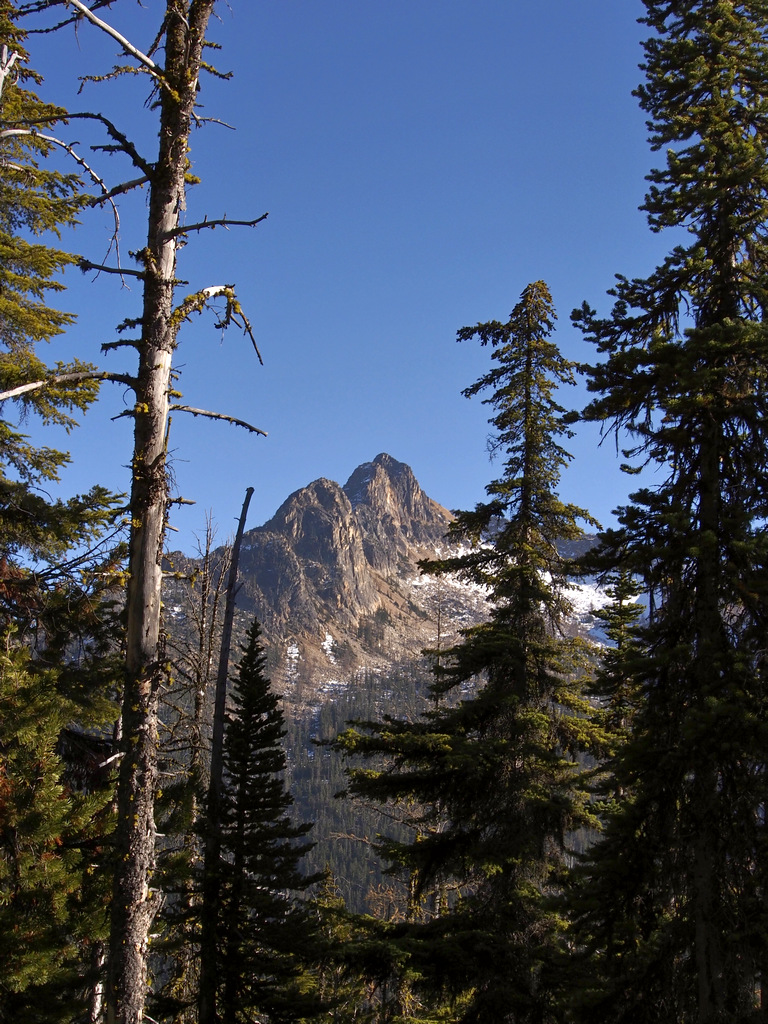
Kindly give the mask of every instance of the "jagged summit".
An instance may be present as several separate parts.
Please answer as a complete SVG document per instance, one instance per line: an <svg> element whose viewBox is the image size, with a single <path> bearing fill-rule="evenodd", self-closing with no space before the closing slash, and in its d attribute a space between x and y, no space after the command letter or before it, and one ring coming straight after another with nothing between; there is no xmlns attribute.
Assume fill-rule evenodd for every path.
<svg viewBox="0 0 768 1024"><path fill-rule="evenodd" d="M415 491L421 490L409 466L396 460L387 454L382 452L371 462L366 462L356 468L343 488L354 508L361 503L374 504L381 495L380 486L386 481L395 486L397 490L405 499Z"/></svg>
<svg viewBox="0 0 768 1024"><path fill-rule="evenodd" d="M449 645L461 629L480 621L488 612L483 591L449 577L422 577L417 562L446 552L451 513L424 493L409 466L384 453L354 469L344 486L322 477L292 493L265 524L245 533L241 552L237 609L238 632L244 634L254 615L260 619L268 652L272 681L288 701L321 704L323 687L338 679L350 680L361 667L382 668L420 658L423 649ZM579 616L586 621L592 596L584 594ZM170 614L183 614L169 595ZM181 565L192 567L189 559L173 557Z"/></svg>
<svg viewBox="0 0 768 1024"><path fill-rule="evenodd" d="M243 612L258 615L269 643L276 647L297 646L305 661L316 661L315 670L328 669L328 638L346 650L350 664L362 664L375 655L374 633L380 643L382 628L370 629L371 622L388 623L401 643L409 642L416 652L424 645L423 626L427 613L415 605L406 581L418 577L417 560L433 556L444 544L452 514L424 493L409 466L384 453L356 468L343 487L323 477L292 493L267 523L245 534L240 566L241 588L238 603Z"/></svg>

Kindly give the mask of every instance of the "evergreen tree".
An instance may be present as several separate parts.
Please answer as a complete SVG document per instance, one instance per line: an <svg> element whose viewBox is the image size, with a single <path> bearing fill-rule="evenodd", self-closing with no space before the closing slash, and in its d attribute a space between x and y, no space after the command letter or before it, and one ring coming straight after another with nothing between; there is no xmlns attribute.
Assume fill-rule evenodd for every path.
<svg viewBox="0 0 768 1024"><path fill-rule="evenodd" d="M57 237L63 227L73 226L88 197L76 175L65 175L45 165L52 145L29 126L44 122L47 128L65 117L65 111L41 101L29 87L41 80L27 65L28 56L24 47L25 33L16 26L14 7L5 0L0 3L0 39L8 48L0 72L0 375L0 390L4 391L44 377L48 372L36 350L41 343L48 343L75 321L72 315L48 306L46 296L64 289L58 274L78 258L39 239L45 235ZM108 519L109 497L101 487L69 501L51 501L40 489L56 480L69 455L47 447L35 448L8 415L7 406L14 405L20 419L33 414L44 423L75 427L73 412L85 409L96 397L98 386L93 380L27 391L6 402L5 417L0 420L0 571L3 587L1 611L24 609L26 590L48 580L43 575L34 580L13 561L20 551L27 558L59 561L72 546L93 539ZM88 369L82 363L56 363L55 372L67 373Z"/></svg>
<svg viewBox="0 0 768 1024"><path fill-rule="evenodd" d="M51 501L42 488L55 481L68 460L66 453L33 446L17 426L29 414L46 424L75 425L74 413L85 409L97 394L93 382L55 386L24 392L5 402L0 427L0 670L0 961L0 1020L67 1021L82 1017L99 984L91 975L107 920L103 847L108 829L109 775L96 766L109 755L108 744L92 732L114 721L115 667L111 660L118 630L110 598L119 570L120 552L109 535L117 501L101 487L67 501ZM48 373L36 351L40 343L53 341L74 319L47 304L47 295L61 291L60 272L77 258L49 244L62 228L73 224L86 199L76 176L60 174L47 165L51 145L29 126L64 118L64 111L42 102L31 89L40 79L29 67L15 7L0 0L0 38L5 45L0 67L0 390L17 387ZM84 371L82 364L56 364L59 373Z"/></svg>
<svg viewBox="0 0 768 1024"><path fill-rule="evenodd" d="M0 1022L23 1021L56 1024L83 1019L97 979L90 977L94 952L105 933L108 891L100 865L106 826L105 794L96 786L97 776L91 773L90 792L76 792L67 781L67 768L59 753L61 733L82 712L75 703L62 697L57 671L31 667L26 651L10 644L0 655L0 702L4 711L0 721L0 964ZM108 774L101 772L102 783L108 781Z"/></svg>
<svg viewBox="0 0 768 1024"><path fill-rule="evenodd" d="M220 961L217 1018L230 1024L245 1024L261 1013L271 1021L293 1021L309 1016L318 1004L312 993L303 991L305 966L313 954L313 926L306 903L299 896L315 880L301 875L300 861L311 845L304 840L312 825L293 825L289 815L292 799L283 782L286 760L282 742L285 733L282 713L265 672L266 658L261 645L259 623L253 621L231 695L233 709L225 733L225 780L222 806L221 867L218 935Z"/></svg>
<svg viewBox="0 0 768 1024"><path fill-rule="evenodd" d="M645 581L652 611L621 671L640 698L631 738L609 766L625 799L609 818L583 878L577 938L591 960L585 1020L696 1022L744 1020L766 1002L764 976L768 936L762 922L765 893L766 705L765 651L767 446L766 219L768 215L768 5L728 0L645 0L645 23L653 33L645 44L645 82L636 92L648 117L652 148L666 151L666 164L652 173L645 206L652 231L675 228L681 241L646 279L618 278L612 315L602 320L586 305L573 316L606 359L590 371L595 398L585 415L633 438L626 455L657 467L662 482L638 490L620 513L621 529L605 542L606 555Z"/></svg>
<svg viewBox="0 0 768 1024"><path fill-rule="evenodd" d="M400 720L366 724L344 734L339 741L350 752L387 755L389 767L352 772L351 792L392 802L416 800L421 812L412 844L384 844L389 858L412 872L413 918L423 921L402 932L414 986L447 985L465 1002L457 1017L463 1021L552 1021L552 978L548 970L560 925L549 904L566 861L566 833L588 819L575 783L576 756L593 729L576 681L582 673L585 645L561 632L568 610L568 564L557 543L581 536L579 521L591 521L584 511L557 498L559 473L569 457L558 441L568 431L553 392L560 385L573 383L573 369L550 340L555 312L545 283L529 284L507 323L495 321L460 330L458 336L492 346L494 367L463 393L468 396L488 392L485 402L494 408L492 450L504 456L503 473L486 487L490 500L456 516L450 535L471 546L467 553L423 565L431 573L451 573L488 589L490 620L465 631L460 642L443 654L432 691L439 707L415 725ZM423 902L430 884L435 888L431 909Z"/></svg>
<svg viewBox="0 0 768 1024"><path fill-rule="evenodd" d="M598 708L596 718L605 731L608 744L601 752L604 756L613 753L631 734L635 713L641 699L632 669L634 656L643 657L637 631L646 610L636 599L641 591L640 584L625 567L609 573L603 580L604 591L610 602L593 613L599 622L607 644L602 651L599 665L586 690L595 700ZM582 560L582 565L590 563L588 556Z"/></svg>

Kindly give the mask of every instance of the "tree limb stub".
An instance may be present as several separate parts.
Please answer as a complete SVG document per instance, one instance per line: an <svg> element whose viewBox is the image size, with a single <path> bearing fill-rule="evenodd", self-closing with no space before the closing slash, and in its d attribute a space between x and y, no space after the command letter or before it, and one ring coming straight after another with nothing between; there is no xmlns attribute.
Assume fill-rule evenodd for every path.
<svg viewBox="0 0 768 1024"><path fill-rule="evenodd" d="M78 262L78 266L84 273L92 270L124 276L126 275L141 279L145 278L145 272L121 267L111 267L100 264L96 264L82 257Z"/></svg>
<svg viewBox="0 0 768 1024"><path fill-rule="evenodd" d="M251 432L264 436L268 436L267 432L250 424L245 421L229 415L210 411L183 405L171 405L169 411L180 411L187 412L195 416L202 416L213 419L222 420L241 427Z"/></svg>
<svg viewBox="0 0 768 1024"><path fill-rule="evenodd" d="M112 188L105 194L91 199L89 205L96 206L113 198L145 184L150 180L145 174L144 176L124 182Z"/></svg>

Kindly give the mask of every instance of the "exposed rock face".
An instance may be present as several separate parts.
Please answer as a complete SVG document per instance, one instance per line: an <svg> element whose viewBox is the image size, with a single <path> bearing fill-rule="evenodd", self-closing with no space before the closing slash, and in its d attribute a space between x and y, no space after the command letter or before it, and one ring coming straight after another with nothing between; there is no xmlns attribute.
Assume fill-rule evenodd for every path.
<svg viewBox="0 0 768 1024"><path fill-rule="evenodd" d="M339 485L326 479L320 479L291 495L265 525L245 534L240 569L244 584L240 605L251 603L267 632L283 631L290 626L293 631L316 633L331 615L342 629L356 628L358 616L376 604L377 595L371 579L364 551L363 537L348 498Z"/></svg>
<svg viewBox="0 0 768 1024"><path fill-rule="evenodd" d="M334 650L343 654L347 672L384 656L381 645L386 638L388 659L399 644L403 653L416 654L427 643L431 613L420 598L414 602L414 589L407 582L418 577L417 560L435 555L443 545L452 515L422 491L410 468L384 453L357 468L343 487L328 479L319 479L292 494L267 523L245 534L240 565L241 588L237 604L242 613L258 616L273 652L293 648L315 677L339 674Z"/></svg>
<svg viewBox="0 0 768 1024"><path fill-rule="evenodd" d="M481 621L488 610L483 590L449 577L424 577L416 562L443 554L451 546L446 538L452 515L423 492L409 467L384 453L357 468L343 487L323 477L290 495L267 523L245 534L241 553L237 605L237 633L243 636L254 615L260 619L267 647L271 680L287 701L313 705L323 702L323 690L352 679L361 667L384 670L394 663L420 660L423 649L444 649L456 639L459 630ZM184 605L178 585L169 580L167 596L168 614L183 633ZM589 611L596 598L590 593L573 593L581 604L573 628L584 635L591 627ZM177 571L190 572L196 561L175 553L168 564ZM579 552L588 539L564 553L571 557Z"/></svg>
<svg viewBox="0 0 768 1024"><path fill-rule="evenodd" d="M362 531L365 555L370 566L379 572L392 573L403 567L403 563L434 555L436 550L444 540L451 518L450 513L427 496L419 486L410 468L385 454L381 454L371 463L365 463L356 469L343 488Z"/></svg>

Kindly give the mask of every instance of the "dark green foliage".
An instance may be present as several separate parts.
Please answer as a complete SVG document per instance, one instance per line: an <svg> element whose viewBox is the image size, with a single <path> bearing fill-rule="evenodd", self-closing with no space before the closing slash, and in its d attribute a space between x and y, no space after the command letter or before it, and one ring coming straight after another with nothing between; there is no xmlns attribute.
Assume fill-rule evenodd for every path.
<svg viewBox="0 0 768 1024"><path fill-rule="evenodd" d="M636 600L641 590L640 585L625 568L607 575L602 582L610 602L593 613L600 624L608 646L602 649L599 666L586 691L596 700L598 708L597 719L606 731L609 745L600 751L603 755L615 752L616 746L622 744L630 735L635 714L641 701L634 672L634 659L643 657L638 629L645 610L642 604Z"/></svg>
<svg viewBox="0 0 768 1024"><path fill-rule="evenodd" d="M0 660L0 817L0 1013L1 1021L60 1022L77 1020L83 1015L94 979L89 976L106 928L107 887L103 867L105 834L109 829L107 773L97 770L100 748L91 746L90 765L81 757L67 764L59 753L64 728L83 716L83 706L63 696L58 672L31 665L26 651L6 641ZM80 793L73 789L75 780L88 788ZM80 746L87 748L87 741L81 737Z"/></svg>
<svg viewBox="0 0 768 1024"><path fill-rule="evenodd" d="M218 945L221 958L218 1016L229 1024L250 1022L256 1014L264 1014L272 1021L293 1021L310 1014L318 1005L313 993L304 991L304 968L314 954L313 923L300 895L312 881L301 874L300 861L311 845L304 841L311 825L293 825L288 814L292 801L284 783L285 758L283 717L265 672L266 659L261 647L259 623L254 620L231 695L233 708L225 734L225 780L222 804L221 862Z"/></svg>
<svg viewBox="0 0 768 1024"><path fill-rule="evenodd" d="M376 806L339 798L348 786L344 756L329 743L351 720L375 720L394 707L402 717L418 718L430 705L428 694L431 675L425 660L419 663L394 665L387 671L366 671L350 680L343 690L310 712L292 714L286 722L286 744L289 755L290 790L295 802L293 818L297 821L314 820L314 845L305 858L305 869L311 873L320 872L329 866L346 907L357 914L377 910L394 883L382 877L382 863L370 843L378 835L406 839L407 830ZM394 896L394 902L399 905L403 900Z"/></svg>
<svg viewBox="0 0 768 1024"><path fill-rule="evenodd" d="M486 391L495 412L493 450L504 455L503 474L487 486L490 501L456 517L451 536L470 544L468 553L422 566L431 573L451 573L489 588L489 621L465 631L461 642L443 654L432 690L437 708L416 722L397 720L361 724L341 736L338 743L350 752L386 757L386 767L352 771L351 790L358 795L408 807L413 839L408 843L384 843L386 857L410 876L409 927L388 939L401 958L401 974L416 991L441 991L457 1000L456 1018L465 1021L543 1021L553 1019L550 964L560 924L548 904L565 866L567 832L590 820L575 784L576 754L594 733L577 683L586 652L582 643L559 632L567 611L567 564L558 551L558 541L580 537L579 519L589 521L588 513L559 501L555 488L568 455L558 442L567 431L553 390L572 381L572 367L549 340L554 314L547 287L541 281L527 287L507 323L492 322L459 331L459 339L477 338L493 347L494 368L464 393L469 396Z"/></svg>
<svg viewBox="0 0 768 1024"><path fill-rule="evenodd" d="M27 86L40 80L28 67L23 34L14 23L14 8L4 0L0 5L0 39L19 55L0 93L0 164L0 387L2 391L45 378L50 372L37 353L38 344L50 341L75 321L73 315L48 306L46 296L64 289L58 274L78 258L39 239L46 235L58 236L61 228L73 225L87 198L76 175L65 175L44 165L54 146L43 138L66 116L63 110L42 102ZM110 496L100 487L81 499L51 501L37 489L57 479L69 456L52 448L34 448L9 417L7 406L12 400L21 419L34 414L44 423L74 427L73 412L85 409L95 399L99 386L92 380L72 384L56 384L26 392L7 402L0 425L0 553L4 564L21 550L35 558L61 559L76 538L79 543L96 535L105 522ZM53 372L66 373L90 369L81 363L58 363Z"/></svg>
<svg viewBox="0 0 768 1024"><path fill-rule="evenodd" d="M650 596L651 618L609 670L622 676L634 697L633 734L610 765L622 802L612 815L584 873L578 937L589 955L589 990L584 1017L591 1021L711 1021L747 1019L760 999L767 933L759 922L765 891L765 768L767 697L765 666L767 431L766 220L768 213L768 80L765 73L768 8L763 2L646 2L646 22L654 33L646 44L645 82L638 91L656 149L666 150L666 165L652 173L645 206L652 229L682 228L688 235L646 279L618 278L611 317L601 319L586 305L573 316L606 360L591 369L590 387L597 395L586 414L633 439L627 455L659 467L661 483L639 490L620 514L621 529L606 539L604 556L642 580Z"/></svg>
<svg viewBox="0 0 768 1024"><path fill-rule="evenodd" d="M13 404L19 419L34 414L45 424L76 425L72 414L85 409L97 394L92 382L32 390L5 401L0 433L0 706L0 1020L58 1022L83 1019L94 989L108 915L106 850L110 828L110 774L102 765L110 756L117 674L113 656L120 632L112 600L119 581L121 553L109 533L116 514L116 499L101 488L67 501L51 500L44 489L55 482L68 457L62 452L32 446L9 415ZM41 102L28 86L40 80L26 65L24 34L14 25L15 7L0 0L0 38L17 57L0 94L0 391L46 376L49 372L35 352L39 343L52 341L74 318L47 305L46 295L62 290L59 273L76 258L47 244L46 237L73 223L86 199L75 176L61 174L45 166L52 147L29 127L37 123L44 134L65 112ZM83 370L75 364L55 367L59 371Z"/></svg>

